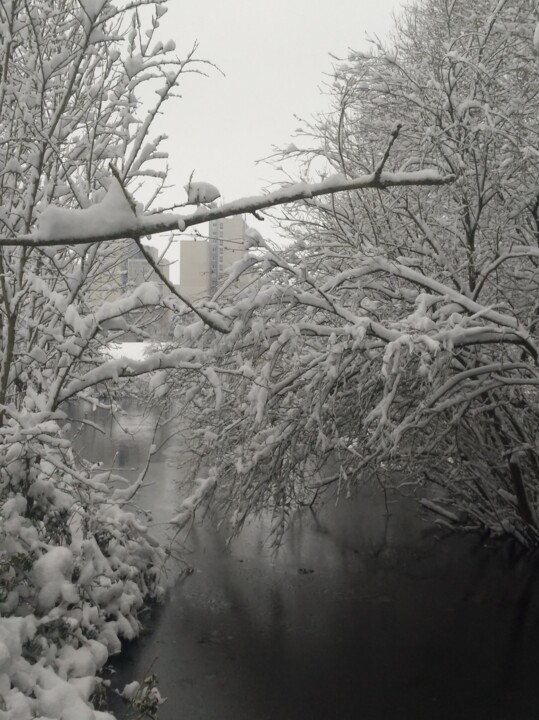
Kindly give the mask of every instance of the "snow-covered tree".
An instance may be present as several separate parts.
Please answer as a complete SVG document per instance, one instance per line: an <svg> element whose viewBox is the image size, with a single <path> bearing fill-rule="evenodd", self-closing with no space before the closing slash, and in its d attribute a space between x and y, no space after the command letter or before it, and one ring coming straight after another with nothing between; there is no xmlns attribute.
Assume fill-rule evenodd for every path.
<svg viewBox="0 0 539 720"><path fill-rule="evenodd" d="M61 717L65 720L106 717L90 708L89 699L96 686L95 674L111 652L119 651L121 638L135 637L139 628L137 613L143 603L160 595L159 569L164 555L139 516L129 509L145 472L134 483L94 466L74 451L68 426L70 401L113 408L117 383L152 372L149 388L155 398L163 395L164 368L183 374L184 383L194 375L218 390L211 346L204 337L216 332L220 354L233 345L241 303L232 311L213 303L195 305L172 285L141 241L150 234L175 232L208 220L335 192L418 184L433 186L452 180L434 169L388 174L381 165L376 172L289 185L266 195L215 207L219 192L211 183L188 183L186 205L197 205L194 211L179 213L155 207L166 180L165 138L153 133L154 120L173 96L185 72L201 71L192 51L182 55L159 35L160 20L166 12L166 0L58 0L54 2L0 1L0 615L0 717ZM186 309L198 319L182 331L194 342L168 351L156 351L140 362L107 357L107 346L130 332L142 337L155 312L181 312ZM125 288L125 263L132 252L140 253L159 280ZM177 523L195 506L214 483L201 483L189 506L181 507ZM263 410L261 401L253 396L252 403Z"/></svg>
<svg viewBox="0 0 539 720"><path fill-rule="evenodd" d="M159 575L163 554L142 522L126 508L136 489L110 472L103 472L75 453L70 442L67 399L75 395L80 377L97 372L92 388L114 371L99 375L107 343L131 329L141 337L151 309L159 305L160 293L151 282L119 296L127 259L133 251L133 240L110 244L38 245L13 242L0 248L0 625L0 716L85 718L96 717L87 702L96 685L95 673L120 646L120 638L133 638L139 631L139 608L161 592ZM164 45L154 37L166 8L163 2L130 1L128 11L106 0L58 0L52 3L3 0L0 4L0 238L5 241L34 233L37 226L54 241L54 228L72 216L78 224L79 214L100 228L133 214L125 188L154 185L145 195L154 199L166 178L162 137L152 137L152 121L192 62L191 54L180 60L172 42ZM146 86L159 90L153 107L140 101ZM94 402L102 390L91 392L88 383L78 395ZM138 310L138 327L130 327L130 312ZM141 14L148 19L148 30L141 26Z"/></svg>
<svg viewBox="0 0 539 720"><path fill-rule="evenodd" d="M279 253L260 242L243 268L260 272L226 309L234 328L227 338L213 341L214 353L203 382L191 378L200 456L213 463L227 501L239 523L254 509L273 507L278 535L286 523L288 511L299 501L308 502L331 482L345 489L374 473L383 481L429 481L443 490L435 506L449 519L513 535L526 544L536 544L539 494L537 374L538 144L536 123L539 85L535 47L536 9L532 0L487 0L471 4L465 1L421 0L404 11L388 48L374 42L372 53L353 53L337 66L333 88L336 112L308 125L297 144L287 147L278 162L302 162L304 182L339 174L345 179L387 168L416 172L426 164L457 179L448 187L379 189L305 200L290 207L287 214L288 231L297 242L288 253ZM204 389L214 397L219 412L200 399Z"/></svg>

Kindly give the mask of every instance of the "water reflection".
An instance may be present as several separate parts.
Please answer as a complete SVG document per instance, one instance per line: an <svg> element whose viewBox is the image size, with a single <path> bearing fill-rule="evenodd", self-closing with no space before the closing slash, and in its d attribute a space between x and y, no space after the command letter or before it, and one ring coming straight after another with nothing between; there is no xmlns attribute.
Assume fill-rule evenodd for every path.
<svg viewBox="0 0 539 720"><path fill-rule="evenodd" d="M477 536L459 537L433 527L432 518L420 516L412 500L391 501L388 515L382 494L370 488L348 501L332 499L321 509L298 511L277 556L266 543L270 526L265 518L253 520L230 546L227 529L210 515L194 524L183 551L196 572L172 586L168 602L152 617L152 632L128 649L116 665L119 686L152 666L169 701L162 707L161 720L321 719L402 720L526 720L539 717L539 616L536 562L510 549L485 546L485 540ZM144 461L152 432L151 418L142 419L132 410L122 423L130 432L122 433L118 426L108 425L110 440L89 428L84 433L84 443L92 445L93 458L125 467L133 476ZM173 440L156 457L142 499L159 522L173 514L183 488L177 458L182 442Z"/></svg>

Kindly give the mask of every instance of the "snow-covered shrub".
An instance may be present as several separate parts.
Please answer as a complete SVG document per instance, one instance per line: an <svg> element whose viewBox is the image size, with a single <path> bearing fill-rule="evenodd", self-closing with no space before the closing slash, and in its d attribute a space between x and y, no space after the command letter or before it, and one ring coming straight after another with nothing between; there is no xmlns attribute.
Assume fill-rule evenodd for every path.
<svg viewBox="0 0 539 720"><path fill-rule="evenodd" d="M0 9L0 290L0 718L46 717L79 720L111 717L92 708L91 697L97 686L96 675L111 653L119 652L122 640L138 635L140 608L161 596L163 553L128 502L140 487L93 466L72 450L65 401L81 398L93 404L111 404L114 393L109 386L123 371L122 362L109 359L102 349L129 331L143 338L162 297L153 282L129 289L126 285L126 259L140 248L131 240L92 244L88 234L124 228L135 214L127 188L142 178L155 199L167 173L155 163L165 157L161 136L151 138L152 120L169 97L192 57L178 58L173 43L157 46L156 36L166 3L142 1L113 3L109 0L59 0L43 3L8 0ZM158 90L153 107L141 102L143 86ZM33 244L36 226L49 245ZM75 242L85 232L85 243ZM150 30L141 27L145 17Z"/></svg>

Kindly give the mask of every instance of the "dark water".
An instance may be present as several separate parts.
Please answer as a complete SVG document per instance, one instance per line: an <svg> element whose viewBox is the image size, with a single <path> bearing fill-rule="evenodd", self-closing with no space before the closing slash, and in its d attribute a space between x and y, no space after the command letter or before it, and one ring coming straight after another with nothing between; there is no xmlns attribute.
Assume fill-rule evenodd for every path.
<svg viewBox="0 0 539 720"><path fill-rule="evenodd" d="M449 535L432 525L432 517L419 514L413 501L391 502L388 513L382 496L371 487L350 500L332 501L316 512L305 509L297 514L277 556L267 546L267 522L254 521L232 545L227 545L227 531L211 517L194 524L185 544L184 557L196 570L173 585L166 603L149 618L151 632L130 646L115 664L119 687L150 669L158 674L160 692L168 698L158 716L163 720L287 720L308 719L417 720L539 720L539 589L535 561L519 555L514 548L486 543L478 537ZM157 457L143 502L152 504L157 522L173 514L183 479L176 462L178 447L172 443ZM132 436L113 428L113 442L125 466L133 469L142 462L150 428L132 414L124 418ZM97 458L111 459L110 443L91 431L85 436Z"/></svg>

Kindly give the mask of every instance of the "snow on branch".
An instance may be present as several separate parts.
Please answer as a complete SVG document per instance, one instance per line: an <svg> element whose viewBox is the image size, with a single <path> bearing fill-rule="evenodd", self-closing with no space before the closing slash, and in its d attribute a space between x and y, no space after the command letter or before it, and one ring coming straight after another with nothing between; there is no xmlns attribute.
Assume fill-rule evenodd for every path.
<svg viewBox="0 0 539 720"><path fill-rule="evenodd" d="M515 317L498 312L492 308L484 306L445 284L409 267L383 257L373 257L358 266L333 277L324 284L323 290L332 290L345 280L354 279L377 273L386 273L390 275L399 277L447 298L461 306L472 315L481 316L498 325L515 329L520 329L519 324Z"/></svg>
<svg viewBox="0 0 539 720"><path fill-rule="evenodd" d="M217 331L225 334L229 332L229 328L216 313L208 311L193 304L188 297L178 290L161 271L158 265L144 247L139 238L134 238L139 250L153 270L170 292L177 297L184 303L207 325Z"/></svg>
<svg viewBox="0 0 539 720"><path fill-rule="evenodd" d="M101 202L84 209L71 209L48 205L40 216L39 221L39 237L47 244L57 244L66 241L70 244L77 244L71 239L76 238L85 244L93 236L100 233L106 233L115 235L136 223L136 217L126 197L123 189L117 179L113 178L110 183L107 193Z"/></svg>
<svg viewBox="0 0 539 720"><path fill-rule="evenodd" d="M130 378L149 373L156 370L181 368L200 372L204 374L205 370L202 364L205 358L203 352L190 348L181 348L168 352L157 352L143 360L134 360L123 357L106 361L99 366L88 371L79 377L72 380L59 395L58 404L86 389L94 386L99 383L126 377Z"/></svg>
<svg viewBox="0 0 539 720"><path fill-rule="evenodd" d="M106 197L99 203L83 210L67 209L50 206L45 209L40 218L38 228L31 234L0 239L0 246L15 246L36 247L98 243L131 237L139 238L177 230L183 231L188 228L213 220L239 214L245 214L322 195L354 190L375 189L404 186L431 186L449 184L454 180L454 175L443 175L431 168L418 171L390 173L372 173L349 179L341 175L332 176L319 183L294 183L267 194L243 198L215 208L200 206L190 215L160 213L138 216L134 214L119 183L112 179Z"/></svg>

